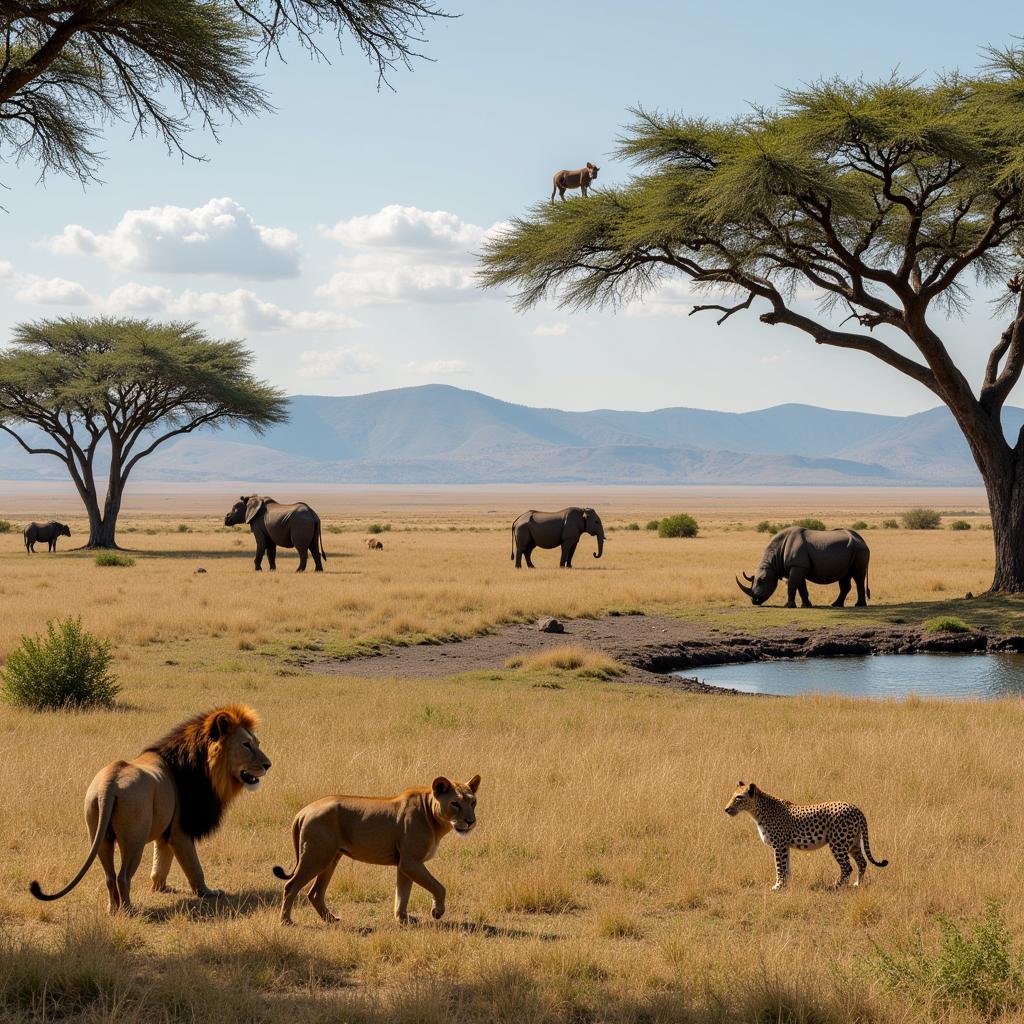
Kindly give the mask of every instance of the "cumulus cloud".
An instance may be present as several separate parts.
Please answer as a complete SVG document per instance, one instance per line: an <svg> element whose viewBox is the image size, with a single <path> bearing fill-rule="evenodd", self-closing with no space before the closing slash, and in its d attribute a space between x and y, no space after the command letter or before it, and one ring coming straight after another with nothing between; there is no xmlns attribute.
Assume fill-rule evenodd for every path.
<svg viewBox="0 0 1024 1024"><path fill-rule="evenodd" d="M97 232L76 224L67 225L61 234L49 239L46 245L55 253L87 256L101 259L120 271L134 272L212 274L259 279L295 277L300 271L300 249L298 236L287 228L265 226L257 223L247 210L230 197L212 199L197 208L166 206L127 211L109 233Z"/></svg>
<svg viewBox="0 0 1024 1024"><path fill-rule="evenodd" d="M332 227L320 227L323 235L344 245L347 252L340 257L337 271L316 291L319 296L340 306L391 305L411 303L445 303L478 299L482 295L477 286L474 253L489 236L505 227L501 222L488 228L468 222L448 211L427 211L407 206L389 205L374 213L340 220Z"/></svg>
<svg viewBox="0 0 1024 1024"><path fill-rule="evenodd" d="M469 373L469 364L463 359L439 359L423 363L415 362L407 362L404 367L407 371L419 374L435 376L440 375L453 375Z"/></svg>
<svg viewBox="0 0 1024 1024"><path fill-rule="evenodd" d="M363 374L371 372L378 366L379 360L372 354L361 348L339 346L328 350L307 349L301 353L298 376L305 378L324 379L333 379L352 374Z"/></svg>
<svg viewBox="0 0 1024 1024"><path fill-rule="evenodd" d="M20 275L15 296L16 300L33 304L87 306L93 304L94 298L80 283L57 277L45 278L34 275Z"/></svg>
<svg viewBox="0 0 1024 1024"><path fill-rule="evenodd" d="M529 333L532 336L538 336L543 337L547 336L554 337L562 337L567 335L569 331L568 323L555 323L547 324L543 323L535 326Z"/></svg>

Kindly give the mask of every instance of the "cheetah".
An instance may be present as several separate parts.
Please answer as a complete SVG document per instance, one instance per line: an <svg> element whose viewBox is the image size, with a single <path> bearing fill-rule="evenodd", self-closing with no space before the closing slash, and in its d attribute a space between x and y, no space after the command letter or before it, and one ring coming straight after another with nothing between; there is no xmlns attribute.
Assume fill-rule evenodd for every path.
<svg viewBox="0 0 1024 1024"><path fill-rule="evenodd" d="M828 845L840 868L840 877L833 888L838 889L844 886L852 873L849 856L853 857L858 869L855 887L862 881L869 861L878 868L888 866L888 860L875 861L870 849L866 816L857 806L841 801L813 804L795 804L765 793L754 784L740 781L725 811L730 817L746 810L755 821L761 841L773 848L776 868L776 881L773 890L785 888L790 876L790 849L813 850Z"/></svg>

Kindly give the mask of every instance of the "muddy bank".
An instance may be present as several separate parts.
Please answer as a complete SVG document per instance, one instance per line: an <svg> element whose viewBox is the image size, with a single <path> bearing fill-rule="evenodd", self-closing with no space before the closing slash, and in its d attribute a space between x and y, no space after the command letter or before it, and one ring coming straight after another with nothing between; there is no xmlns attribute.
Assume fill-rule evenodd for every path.
<svg viewBox="0 0 1024 1024"><path fill-rule="evenodd" d="M986 651L1024 651L1024 636L980 633L929 633L917 626L885 625L804 629L785 627L751 635L668 617L640 615L568 620L563 634L542 634L534 623L510 626L492 634L444 644L396 648L382 655L341 660L307 660L303 667L314 672L372 678L398 677L434 678L472 671L500 670L513 656L527 656L555 647L577 645L607 654L631 669L624 682L663 686L690 692L725 694L737 692L708 686L697 680L665 675L670 672L710 665L776 659L926 652L964 653Z"/></svg>

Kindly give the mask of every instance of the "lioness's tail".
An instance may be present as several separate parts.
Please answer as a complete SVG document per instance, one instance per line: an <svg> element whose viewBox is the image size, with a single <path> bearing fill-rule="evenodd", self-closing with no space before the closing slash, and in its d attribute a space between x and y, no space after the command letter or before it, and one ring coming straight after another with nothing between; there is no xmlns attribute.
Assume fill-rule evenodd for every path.
<svg viewBox="0 0 1024 1024"><path fill-rule="evenodd" d="M274 876L282 880L289 880L295 873L297 869L299 860L299 851L301 820L301 816L297 815L293 821L292 826L292 834L295 860L295 864L290 873L286 872L282 867L275 865L272 869Z"/></svg>
<svg viewBox="0 0 1024 1024"><path fill-rule="evenodd" d="M890 862L886 859L879 861L874 859L870 847L866 819L864 825L860 839L861 851L871 863L877 867L886 867Z"/></svg>
<svg viewBox="0 0 1024 1024"><path fill-rule="evenodd" d="M82 867L72 881L59 892L49 894L43 893L39 881L33 880L30 884L30 891L35 898L44 901L52 901L63 897L76 887L90 868L107 833L116 801L113 790L116 779L116 769L111 772L106 784L99 794L98 801L99 814L96 831L91 849Z"/></svg>

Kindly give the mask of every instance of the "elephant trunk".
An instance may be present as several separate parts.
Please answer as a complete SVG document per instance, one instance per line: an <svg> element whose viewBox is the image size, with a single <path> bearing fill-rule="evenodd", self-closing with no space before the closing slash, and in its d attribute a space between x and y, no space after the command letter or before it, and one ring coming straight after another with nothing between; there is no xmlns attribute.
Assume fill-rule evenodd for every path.
<svg viewBox="0 0 1024 1024"><path fill-rule="evenodd" d="M598 559L603 555L604 536L603 532L597 535L597 544L598 546L597 550L594 554L594 559Z"/></svg>

